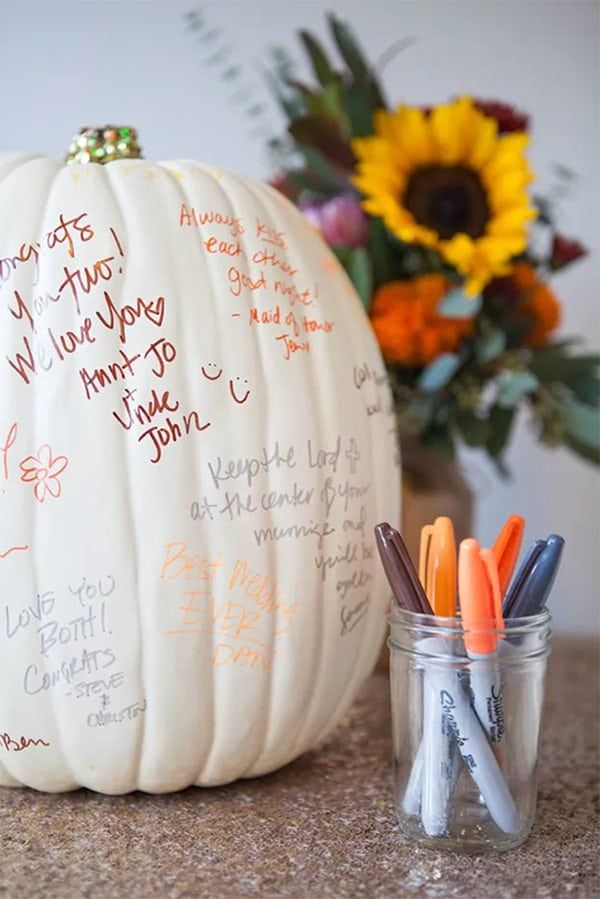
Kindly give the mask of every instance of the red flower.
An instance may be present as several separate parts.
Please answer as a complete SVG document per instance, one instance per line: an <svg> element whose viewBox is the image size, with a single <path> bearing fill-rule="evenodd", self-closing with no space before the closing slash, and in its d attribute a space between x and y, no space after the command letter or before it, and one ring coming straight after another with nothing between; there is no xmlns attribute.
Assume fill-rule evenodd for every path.
<svg viewBox="0 0 600 899"><path fill-rule="evenodd" d="M292 202L296 202L299 193L298 189L290 180L286 172L279 172L269 181L270 185L276 189Z"/></svg>
<svg viewBox="0 0 600 899"><path fill-rule="evenodd" d="M498 130L500 134L504 133L524 131L528 130L530 123L530 119L528 115L522 112L511 105L500 101L475 99L474 102L476 107L484 114L496 120L498 124Z"/></svg>
<svg viewBox="0 0 600 899"><path fill-rule="evenodd" d="M558 270L587 255L588 251L585 246L575 239L571 239L558 233L554 233L550 257L550 265L552 269Z"/></svg>

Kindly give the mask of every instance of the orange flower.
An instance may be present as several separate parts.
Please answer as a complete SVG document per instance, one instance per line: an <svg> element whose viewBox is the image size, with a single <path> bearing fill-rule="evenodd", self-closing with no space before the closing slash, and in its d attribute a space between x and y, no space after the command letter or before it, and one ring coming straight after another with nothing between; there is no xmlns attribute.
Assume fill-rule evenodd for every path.
<svg viewBox="0 0 600 899"><path fill-rule="evenodd" d="M56 498L61 495L61 484L58 476L64 471L68 464L68 459L64 456L53 456L49 444L44 444L37 450L37 457L29 456L20 462L20 468L22 472L21 481L34 483L34 496L40 503L44 503L47 493Z"/></svg>
<svg viewBox="0 0 600 899"><path fill-rule="evenodd" d="M371 310L371 321L384 356L390 362L408 366L425 366L443 352L452 352L473 329L473 319L462 319L446 317L437 313L438 306L450 287L442 275L427 274L411 280L396 281L385 284L376 291Z"/></svg>
<svg viewBox="0 0 600 899"><path fill-rule="evenodd" d="M513 280L523 295L520 311L525 316L532 321L531 327L524 339L525 343L532 347L540 347L547 343L550 335L560 323L561 318L560 305L555 295L546 282L539 280L533 268L528 263L519 263L514 266L512 276Z"/></svg>

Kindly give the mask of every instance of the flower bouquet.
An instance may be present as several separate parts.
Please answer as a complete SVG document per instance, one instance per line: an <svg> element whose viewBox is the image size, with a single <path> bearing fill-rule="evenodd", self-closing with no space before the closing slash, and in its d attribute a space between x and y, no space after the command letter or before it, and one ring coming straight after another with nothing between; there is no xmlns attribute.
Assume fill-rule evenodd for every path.
<svg viewBox="0 0 600 899"><path fill-rule="evenodd" d="M584 458L598 462L600 445L598 354L576 352L576 340L555 338L561 316L560 303L549 284L550 276L587 254L581 243L563 236L556 227L556 197L536 197L528 193L532 175L526 156L529 139L529 118L508 105L464 96L430 108L400 106L390 110L374 67L367 62L348 26L331 15L327 21L342 64L336 67L316 37L302 30L300 38L316 79L310 85L296 79L280 50L270 83L289 122L287 136L269 141L279 172L272 182L296 204L335 250L365 305L388 368L401 433L436 453L452 458L459 441L485 450L503 472L503 457L518 410L526 406L540 441L550 446L565 445ZM561 187L574 176L560 168Z"/></svg>

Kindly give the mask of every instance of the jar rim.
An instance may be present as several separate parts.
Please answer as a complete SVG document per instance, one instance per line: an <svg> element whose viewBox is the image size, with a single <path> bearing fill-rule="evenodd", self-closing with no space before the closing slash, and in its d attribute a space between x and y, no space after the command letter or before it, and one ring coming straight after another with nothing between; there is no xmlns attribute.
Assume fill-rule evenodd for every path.
<svg viewBox="0 0 600 899"><path fill-rule="evenodd" d="M498 628L494 619L478 621L478 626L465 629L459 612L455 617L445 617L414 612L400 607L394 600L388 618L388 622L392 630L399 628L411 631L416 635L425 636L462 636L468 629L469 633L484 633L500 637L508 634L512 637L549 629L551 618L550 611L545 607L538 613L534 615L505 619L504 628Z"/></svg>

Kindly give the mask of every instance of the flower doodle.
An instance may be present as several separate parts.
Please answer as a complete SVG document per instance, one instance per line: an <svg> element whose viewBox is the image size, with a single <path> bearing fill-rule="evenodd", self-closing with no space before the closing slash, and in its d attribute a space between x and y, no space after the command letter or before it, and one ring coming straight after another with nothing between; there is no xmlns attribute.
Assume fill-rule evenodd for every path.
<svg viewBox="0 0 600 899"><path fill-rule="evenodd" d="M58 476L65 470L68 464L68 459L64 456L53 456L49 444L44 444L37 450L37 456L28 456L20 462L20 468L22 472L21 481L34 483L34 497L42 504L48 493L53 497L58 498L61 494L61 484Z"/></svg>

